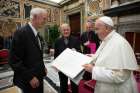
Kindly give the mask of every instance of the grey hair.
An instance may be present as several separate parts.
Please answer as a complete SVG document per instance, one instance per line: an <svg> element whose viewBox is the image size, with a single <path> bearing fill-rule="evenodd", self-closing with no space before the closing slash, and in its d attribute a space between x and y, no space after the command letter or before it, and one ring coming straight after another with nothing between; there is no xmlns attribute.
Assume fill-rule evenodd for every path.
<svg viewBox="0 0 140 93"><path fill-rule="evenodd" d="M41 8L33 8L30 13L30 19L32 19L34 15L38 15L42 13L47 13L45 9Z"/></svg>

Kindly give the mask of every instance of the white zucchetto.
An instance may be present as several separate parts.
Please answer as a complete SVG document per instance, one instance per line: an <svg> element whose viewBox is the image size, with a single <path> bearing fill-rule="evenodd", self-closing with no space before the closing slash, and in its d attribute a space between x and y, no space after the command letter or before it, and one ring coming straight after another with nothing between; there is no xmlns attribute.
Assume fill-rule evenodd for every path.
<svg viewBox="0 0 140 93"><path fill-rule="evenodd" d="M99 17L101 18L97 19L103 22L108 25L113 27L114 25L114 24L111 18L107 16L102 16L104 17Z"/></svg>

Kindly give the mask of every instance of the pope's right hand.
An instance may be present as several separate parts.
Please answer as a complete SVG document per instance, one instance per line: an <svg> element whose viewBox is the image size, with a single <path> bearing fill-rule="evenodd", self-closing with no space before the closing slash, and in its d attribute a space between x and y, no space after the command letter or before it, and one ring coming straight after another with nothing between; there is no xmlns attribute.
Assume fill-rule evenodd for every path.
<svg viewBox="0 0 140 93"><path fill-rule="evenodd" d="M85 70L92 73L92 70L94 66L94 64L84 64L83 66Z"/></svg>

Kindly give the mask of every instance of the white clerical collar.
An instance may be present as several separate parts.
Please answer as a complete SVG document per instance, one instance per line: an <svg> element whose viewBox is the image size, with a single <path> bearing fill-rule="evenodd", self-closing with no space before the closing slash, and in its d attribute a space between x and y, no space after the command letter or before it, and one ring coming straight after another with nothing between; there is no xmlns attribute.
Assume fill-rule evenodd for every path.
<svg viewBox="0 0 140 93"><path fill-rule="evenodd" d="M35 36L37 36L37 32L38 33L36 29L35 29L31 23L30 21L29 23L28 23L32 30Z"/></svg>
<svg viewBox="0 0 140 93"><path fill-rule="evenodd" d="M104 39L103 41L106 41L110 39L115 32L115 30L114 30L108 34Z"/></svg>

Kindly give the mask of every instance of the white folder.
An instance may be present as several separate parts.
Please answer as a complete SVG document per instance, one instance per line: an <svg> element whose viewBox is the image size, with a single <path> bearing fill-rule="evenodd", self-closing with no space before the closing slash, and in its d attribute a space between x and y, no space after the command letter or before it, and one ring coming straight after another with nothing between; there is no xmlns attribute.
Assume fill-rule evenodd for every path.
<svg viewBox="0 0 140 93"><path fill-rule="evenodd" d="M53 61L52 66L56 68L60 71L62 72L71 79L74 80L76 80L76 83L78 83L77 80L81 77L81 74L80 73L82 72L84 68L81 66L88 63L92 63L90 62L94 59L93 58L88 56L81 53L68 48L66 49ZM80 74L80 77L79 76ZM77 78L78 76L78 79Z"/></svg>

